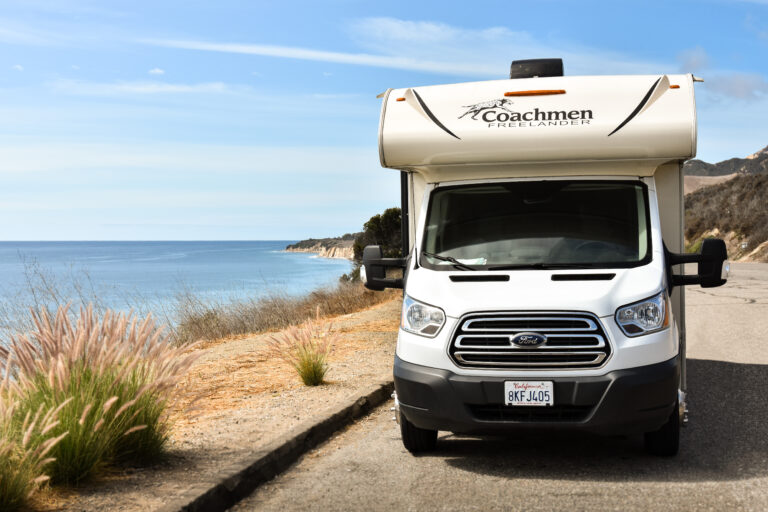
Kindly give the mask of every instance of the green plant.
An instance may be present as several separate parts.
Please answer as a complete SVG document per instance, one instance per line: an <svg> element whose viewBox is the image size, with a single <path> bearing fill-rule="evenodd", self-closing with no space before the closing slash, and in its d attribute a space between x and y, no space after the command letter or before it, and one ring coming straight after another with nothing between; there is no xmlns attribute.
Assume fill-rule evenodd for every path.
<svg viewBox="0 0 768 512"><path fill-rule="evenodd" d="M161 329L157 329L150 316L141 321L132 315L116 314L108 310L100 319L91 308L81 310L79 316L70 315L67 307L61 307L53 318L45 311L33 312L34 330L28 334L11 338L11 346L0 358L5 358L16 380L19 414L26 414L39 408L58 408L58 422L51 432L68 435L52 449L52 456L56 458L49 469L53 482L76 483L88 477L103 464L118 459L128 459L144 462L158 459L168 438L169 421L166 412L176 386L196 358L169 344Z"/></svg>
<svg viewBox="0 0 768 512"><path fill-rule="evenodd" d="M291 365L297 372L304 384L310 386L316 386L322 384L328 369L327 359L337 335L332 332L332 324L324 330L318 320L310 320L302 325L290 327L278 336L271 336L269 350L272 355L281 359Z"/></svg>
<svg viewBox="0 0 768 512"><path fill-rule="evenodd" d="M34 415L30 410L19 422L18 402L10 385L8 369L0 386L0 511L10 511L21 509L29 498L49 477L43 473L45 467L53 461L49 454L67 434L53 436L52 432L58 424L59 409L48 409L38 408Z"/></svg>

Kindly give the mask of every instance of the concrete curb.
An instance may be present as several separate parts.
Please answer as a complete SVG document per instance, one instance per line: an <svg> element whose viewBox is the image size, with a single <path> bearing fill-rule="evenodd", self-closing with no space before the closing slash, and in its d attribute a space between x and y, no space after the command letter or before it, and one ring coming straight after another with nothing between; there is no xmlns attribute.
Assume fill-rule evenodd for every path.
<svg viewBox="0 0 768 512"><path fill-rule="evenodd" d="M161 508L160 512L203 512L224 511L252 493L259 485L273 478L286 469L308 451L330 438L333 434L386 401L390 396L394 388L393 381L389 378L369 387L349 404L330 408L319 416L301 424L265 447L234 463L228 467L223 468L204 483L189 489Z"/></svg>

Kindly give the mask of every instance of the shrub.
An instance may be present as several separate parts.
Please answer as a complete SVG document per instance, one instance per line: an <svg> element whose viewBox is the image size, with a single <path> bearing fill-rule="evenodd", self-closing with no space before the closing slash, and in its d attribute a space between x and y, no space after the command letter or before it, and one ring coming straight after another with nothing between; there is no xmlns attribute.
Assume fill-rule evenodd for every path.
<svg viewBox="0 0 768 512"><path fill-rule="evenodd" d="M174 340L178 345L201 340L210 340L234 335L249 334L296 325L314 317L318 311L321 316L345 314L361 310L397 296L397 292L373 292L364 288L360 283L341 283L330 289L319 289L300 297L292 297L281 294L275 294L249 301L234 302L226 304L212 304L201 301L190 292L179 297L176 309L177 326L173 334Z"/></svg>
<svg viewBox="0 0 768 512"><path fill-rule="evenodd" d="M132 315L117 314L107 311L100 320L91 308L82 309L74 321L67 307L61 307L53 319L44 311L32 314L35 328L31 333L11 338L10 350L0 356L5 357L17 382L19 400L18 413L24 415L39 409L58 408L58 423L50 431L55 435L68 434L52 450L51 455L56 458L49 469L53 482L76 483L86 478L105 463L118 459L146 462L158 459L168 438L169 421L166 413L175 387L194 361L194 356L183 354L181 350L170 345L150 317L140 321Z"/></svg>
<svg viewBox="0 0 768 512"><path fill-rule="evenodd" d="M717 227L723 234L734 232L743 236L747 246L746 250L751 251L768 239L768 209L765 198L768 193L768 172L750 175L739 175L723 183L705 187L685 196L685 237L692 244L709 231Z"/></svg>
<svg viewBox="0 0 768 512"><path fill-rule="evenodd" d="M314 321L311 320L300 326L293 326L289 328L280 335L271 337L269 348L270 354L281 359L294 367L304 384L310 386L316 386L322 384L328 369L327 359L336 337L330 324L327 329L323 329L318 320Z"/></svg>
<svg viewBox="0 0 768 512"><path fill-rule="evenodd" d="M19 422L18 403L14 394L9 388L9 375L6 371L3 382L0 386L0 510L7 511L21 509L29 498L49 477L43 473L44 467L54 460L48 455L67 433L54 437L51 432L58 425L57 410L39 408L33 415L30 410L23 419Z"/></svg>

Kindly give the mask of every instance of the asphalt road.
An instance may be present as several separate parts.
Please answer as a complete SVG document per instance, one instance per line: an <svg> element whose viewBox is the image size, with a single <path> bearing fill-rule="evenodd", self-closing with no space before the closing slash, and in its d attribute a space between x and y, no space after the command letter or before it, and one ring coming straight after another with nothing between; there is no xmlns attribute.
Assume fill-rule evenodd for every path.
<svg viewBox="0 0 768 512"><path fill-rule="evenodd" d="M725 287L706 290L688 287L688 311L690 425L683 430L680 455L669 460L645 455L640 438L603 438L584 435L528 435L507 439L477 439L441 433L436 453L415 458L402 447L399 431L387 404L306 456L287 472L264 486L234 509L242 511L430 510L571 510L751 510L768 511L768 312L768 264L734 264L732 279Z"/></svg>

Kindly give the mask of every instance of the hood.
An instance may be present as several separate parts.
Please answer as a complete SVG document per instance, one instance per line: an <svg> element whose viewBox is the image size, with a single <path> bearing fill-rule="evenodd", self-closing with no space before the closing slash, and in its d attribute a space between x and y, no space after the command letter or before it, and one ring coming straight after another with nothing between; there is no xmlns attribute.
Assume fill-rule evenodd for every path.
<svg viewBox="0 0 768 512"><path fill-rule="evenodd" d="M496 271L492 272L476 271L436 271L421 267L409 272L405 290L406 294L416 300L442 308L449 317L457 318L470 312L487 311L581 311L590 312L600 317L613 316L618 307L644 299L658 293L665 284L663 267L654 261L644 266L626 269L530 270ZM553 280L553 275L616 274L611 280ZM450 276L479 276L490 275L509 275L509 281L453 281Z"/></svg>

